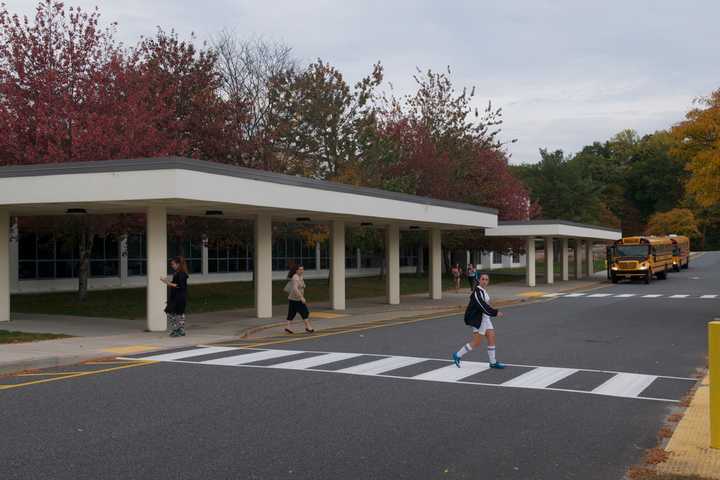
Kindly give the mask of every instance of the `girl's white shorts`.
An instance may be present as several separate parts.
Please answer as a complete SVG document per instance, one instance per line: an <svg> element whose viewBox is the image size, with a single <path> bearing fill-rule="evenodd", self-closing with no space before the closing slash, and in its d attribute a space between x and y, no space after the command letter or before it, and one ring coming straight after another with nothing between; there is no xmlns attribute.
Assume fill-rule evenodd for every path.
<svg viewBox="0 0 720 480"><path fill-rule="evenodd" d="M495 329L489 317L484 316L480 327L478 328L473 328L473 333L477 333L481 335L485 335L486 331L491 329Z"/></svg>

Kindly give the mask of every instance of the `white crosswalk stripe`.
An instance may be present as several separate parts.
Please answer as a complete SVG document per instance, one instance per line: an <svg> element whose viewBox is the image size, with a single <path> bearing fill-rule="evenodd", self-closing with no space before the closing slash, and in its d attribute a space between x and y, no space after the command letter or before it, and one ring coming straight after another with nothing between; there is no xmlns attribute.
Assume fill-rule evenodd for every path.
<svg viewBox="0 0 720 480"><path fill-rule="evenodd" d="M611 296L613 294L605 293L597 293L599 294L594 294L588 295L588 298L602 298Z"/></svg>
<svg viewBox="0 0 720 480"><path fill-rule="evenodd" d="M620 295L615 295L615 298L628 298L636 296L638 294L618 294Z"/></svg>
<svg viewBox="0 0 720 480"><path fill-rule="evenodd" d="M460 369L445 359L338 352L318 352L291 350L261 350L232 347L199 347L191 350L122 359L131 360L151 360L162 362L269 369L277 369L299 371L317 371L332 373L371 376L382 376L386 378L450 383L489 387L503 387L537 389L659 401L677 402L679 398L669 398L641 396L644 391L658 379L686 382L688 389L695 383L695 379L587 369L518 365L508 365L510 374L518 367L524 371L501 383L490 381L497 372L491 371L487 362L462 361ZM611 376L603 383L583 389L561 388L556 385L560 382L582 372L598 372ZM330 363L353 359L364 356L374 357L348 367L335 370L323 369ZM416 365L414 375L404 376L395 370ZM228 354L217 358L202 360L197 357L212 355ZM303 358L289 361L284 357L303 354ZM447 362L445 366L436 367L438 361ZM487 381L483 381L483 375L488 375ZM476 373L481 375L470 380ZM423 367L422 362L430 362Z"/></svg>
<svg viewBox="0 0 720 480"><path fill-rule="evenodd" d="M668 298L686 298L690 296L686 294L675 294L677 295L672 295Z"/></svg>
<svg viewBox="0 0 720 480"><path fill-rule="evenodd" d="M718 295L716 294L712 295L701 295L700 299L714 299L718 297Z"/></svg>
<svg viewBox="0 0 720 480"><path fill-rule="evenodd" d="M643 295L642 298L655 298L662 297L662 294L645 294L647 295Z"/></svg>
<svg viewBox="0 0 720 480"><path fill-rule="evenodd" d="M701 295L683 294L650 294L628 293L620 293L616 294L612 293L599 293L591 294L583 292L564 294L559 292L557 293L550 293L543 295L543 298L588 298L630 298L634 297L645 298L661 298L684 299L716 299L720 296L717 294L705 294Z"/></svg>
<svg viewBox="0 0 720 480"><path fill-rule="evenodd" d="M581 297L586 295L586 293L572 293L564 296L564 298L572 298Z"/></svg>
<svg viewBox="0 0 720 480"><path fill-rule="evenodd" d="M593 390L594 393L613 396L628 397L635 397L640 394L654 381L658 378L657 376L629 373L619 373Z"/></svg>
<svg viewBox="0 0 720 480"><path fill-rule="evenodd" d="M504 386L509 386L531 388L545 388L579 371L576 369L549 367L539 367L507 381L502 384Z"/></svg>
<svg viewBox="0 0 720 480"><path fill-rule="evenodd" d="M542 296L545 298L551 298L558 297L564 295L563 293L549 293Z"/></svg>

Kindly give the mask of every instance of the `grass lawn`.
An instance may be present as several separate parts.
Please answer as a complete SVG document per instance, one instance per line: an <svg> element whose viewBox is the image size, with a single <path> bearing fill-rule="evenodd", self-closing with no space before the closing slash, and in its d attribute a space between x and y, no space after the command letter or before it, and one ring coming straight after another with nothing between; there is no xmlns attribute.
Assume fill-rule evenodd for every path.
<svg viewBox="0 0 720 480"><path fill-rule="evenodd" d="M13 312L136 319L145 317L146 297L144 288L124 289L90 291L85 302L78 302L76 292L59 292L35 294L20 294L12 295L10 308ZM254 307L254 286L252 282L227 282L223 283L190 285L188 295L188 313L198 313ZM385 295L385 279L381 277L360 277L346 279L346 294L348 299L377 297ZM329 301L328 279L306 280L306 298L313 303ZM401 295L428 292L428 279L426 275L401 275ZM273 303L277 305L285 304L288 296L283 290L286 280L273 281ZM516 280L524 273L521 272L513 274L506 272L492 274L492 282L498 283ZM446 274L443 278L443 290L452 288L452 280ZM462 288L466 288L468 282L463 278Z"/></svg>
<svg viewBox="0 0 720 480"><path fill-rule="evenodd" d="M0 330L0 344L18 343L63 338L68 338L71 336L60 334L36 333L31 333L15 331Z"/></svg>

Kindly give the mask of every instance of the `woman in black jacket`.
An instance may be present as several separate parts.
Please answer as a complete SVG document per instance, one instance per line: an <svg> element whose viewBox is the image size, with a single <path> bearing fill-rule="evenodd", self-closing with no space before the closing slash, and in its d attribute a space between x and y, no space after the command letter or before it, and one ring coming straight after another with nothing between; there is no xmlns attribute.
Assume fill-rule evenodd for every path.
<svg viewBox="0 0 720 480"><path fill-rule="evenodd" d="M165 310L170 328L170 336L185 336L185 312L187 300L187 283L189 276L187 272L187 266L184 257L175 257L170 260L170 265L174 272L172 279L165 277L161 277L161 281L168 286L168 298Z"/></svg>

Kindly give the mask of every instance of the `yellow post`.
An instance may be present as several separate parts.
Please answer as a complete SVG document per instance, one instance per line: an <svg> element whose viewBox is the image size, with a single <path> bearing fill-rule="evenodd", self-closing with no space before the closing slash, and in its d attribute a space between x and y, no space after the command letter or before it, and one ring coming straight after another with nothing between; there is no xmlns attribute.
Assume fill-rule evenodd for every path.
<svg viewBox="0 0 720 480"><path fill-rule="evenodd" d="M708 337L709 341L708 356L710 384L710 444L711 448L720 449L720 320L715 320L708 323Z"/></svg>

